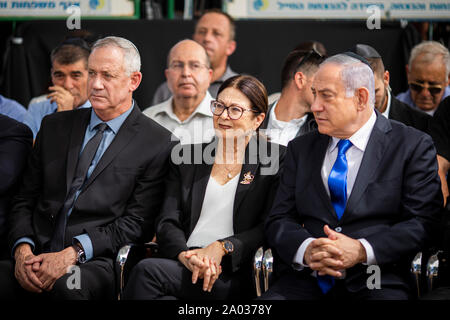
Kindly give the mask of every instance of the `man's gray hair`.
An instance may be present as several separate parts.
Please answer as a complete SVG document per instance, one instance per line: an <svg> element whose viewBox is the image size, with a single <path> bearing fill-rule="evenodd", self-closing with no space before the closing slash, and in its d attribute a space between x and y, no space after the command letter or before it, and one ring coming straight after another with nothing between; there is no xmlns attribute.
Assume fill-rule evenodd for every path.
<svg viewBox="0 0 450 320"><path fill-rule="evenodd" d="M446 70L446 78L448 78L450 71L450 55L449 51L445 46L440 43L436 41L424 41L417 45L412 49L411 54L409 60L409 68L411 68L413 61L420 55L424 55L421 57L421 61L427 63L432 63L439 55L442 60L442 62L445 66Z"/></svg>
<svg viewBox="0 0 450 320"><path fill-rule="evenodd" d="M373 70L366 64L357 59L344 54L338 54L326 59L321 65L329 63L336 64L341 66L340 76L346 91L346 97L353 97L356 90L362 87L366 88L369 92L369 105L374 108L375 100L375 84Z"/></svg>
<svg viewBox="0 0 450 320"><path fill-rule="evenodd" d="M103 47L112 46L117 47L121 49L124 55L124 70L128 76L135 72L139 72L141 67L141 60L139 52L135 45L130 41L124 38L112 36L110 36L98 40L94 43L92 47L92 51L98 48Z"/></svg>

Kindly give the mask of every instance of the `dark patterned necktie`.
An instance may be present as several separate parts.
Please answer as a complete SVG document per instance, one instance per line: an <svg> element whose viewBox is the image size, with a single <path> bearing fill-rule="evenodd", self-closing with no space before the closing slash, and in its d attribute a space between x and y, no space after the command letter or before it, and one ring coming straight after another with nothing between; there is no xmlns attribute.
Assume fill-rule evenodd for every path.
<svg viewBox="0 0 450 320"><path fill-rule="evenodd" d="M50 252L58 252L64 249L65 235L68 214L74 203L76 196L78 190L82 187L87 175L88 170L96 153L102 139L104 132L108 127L106 123L101 123L96 126L97 131L93 138L90 139L86 145L78 161L75 175L63 206L58 215L53 235L50 244Z"/></svg>

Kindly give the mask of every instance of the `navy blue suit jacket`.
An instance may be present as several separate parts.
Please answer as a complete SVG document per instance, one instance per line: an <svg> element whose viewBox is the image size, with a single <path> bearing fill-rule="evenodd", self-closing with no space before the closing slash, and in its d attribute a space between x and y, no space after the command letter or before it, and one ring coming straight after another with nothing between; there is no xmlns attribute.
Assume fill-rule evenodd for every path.
<svg viewBox="0 0 450 320"><path fill-rule="evenodd" d="M302 242L310 237L325 237L323 228L326 223L333 229L341 227L342 233L354 239L365 238L373 248L376 260L381 269L381 284L408 285L410 263L415 254L427 244L439 220L442 197L435 149L430 136L396 121L389 121L377 112L377 119L369 140L357 177L342 218L338 219L321 178L321 169L327 148L331 138L316 131L294 139L288 146L283 173L273 207L265 225L268 243L277 253L285 264L291 266L295 255ZM357 291L365 287L368 276L365 265L359 264L346 271L346 287L351 291ZM311 269L307 268L303 271L310 273Z"/></svg>

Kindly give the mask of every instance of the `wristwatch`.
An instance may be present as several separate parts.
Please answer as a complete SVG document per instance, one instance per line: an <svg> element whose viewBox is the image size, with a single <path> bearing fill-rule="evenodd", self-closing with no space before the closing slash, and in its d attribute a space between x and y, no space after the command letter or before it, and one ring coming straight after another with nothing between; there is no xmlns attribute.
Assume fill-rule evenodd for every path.
<svg viewBox="0 0 450 320"><path fill-rule="evenodd" d="M75 243L73 246L77 254L77 256L76 260L77 264L84 264L86 261L86 257L85 252L81 245L79 243Z"/></svg>
<svg viewBox="0 0 450 320"><path fill-rule="evenodd" d="M221 242L223 250L224 250L225 254L226 255L231 254L234 250L234 246L232 242L228 240L218 240Z"/></svg>

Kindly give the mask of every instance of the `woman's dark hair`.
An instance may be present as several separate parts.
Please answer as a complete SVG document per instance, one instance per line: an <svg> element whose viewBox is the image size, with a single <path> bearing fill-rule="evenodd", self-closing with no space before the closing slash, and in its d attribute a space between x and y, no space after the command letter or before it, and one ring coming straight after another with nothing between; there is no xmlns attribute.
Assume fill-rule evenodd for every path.
<svg viewBox="0 0 450 320"><path fill-rule="evenodd" d="M254 110L260 113L267 113L268 107L268 98L267 91L264 85L256 78L252 76L248 75L237 75L230 78L223 82L218 91L217 96L226 88L234 88L238 90L246 96L250 101L252 105L250 107Z"/></svg>

